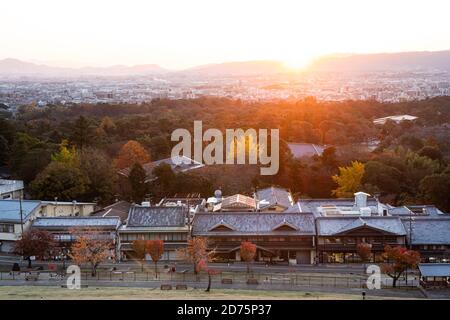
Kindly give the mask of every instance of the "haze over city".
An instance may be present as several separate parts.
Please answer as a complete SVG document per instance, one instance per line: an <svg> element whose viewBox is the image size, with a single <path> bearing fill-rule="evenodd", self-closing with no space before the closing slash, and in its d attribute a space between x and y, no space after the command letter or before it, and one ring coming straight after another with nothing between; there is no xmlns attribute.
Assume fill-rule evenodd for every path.
<svg viewBox="0 0 450 320"><path fill-rule="evenodd" d="M156 64L168 69L182 69L204 64L232 61L263 60L277 60L292 68L301 68L319 56L334 54L449 50L450 46L450 27L447 21L450 4L443 1L358 1L354 0L301 2L297 1L177 1L95 1L18 1L4 1L1 6L0 37L2 41L0 59L13 58L55 66L68 67Z"/></svg>

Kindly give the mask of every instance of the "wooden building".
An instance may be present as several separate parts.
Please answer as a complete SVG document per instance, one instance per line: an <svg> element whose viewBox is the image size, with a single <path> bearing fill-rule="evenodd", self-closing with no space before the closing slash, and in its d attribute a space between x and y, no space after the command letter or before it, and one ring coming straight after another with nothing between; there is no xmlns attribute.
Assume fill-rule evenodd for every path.
<svg viewBox="0 0 450 320"><path fill-rule="evenodd" d="M315 231L314 218L311 213L271 213L249 212L215 212L213 213L197 213L194 218L192 233L193 237L208 237L210 249L215 249L216 253L215 258L220 261L240 261L240 246L242 241L249 241L257 245L257 252L256 261L282 261L293 264L312 264L315 256Z"/></svg>

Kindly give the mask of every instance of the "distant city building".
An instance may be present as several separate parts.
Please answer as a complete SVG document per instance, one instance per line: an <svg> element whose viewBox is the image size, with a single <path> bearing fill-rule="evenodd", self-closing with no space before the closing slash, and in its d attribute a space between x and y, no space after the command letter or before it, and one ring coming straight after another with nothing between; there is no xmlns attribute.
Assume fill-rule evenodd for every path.
<svg viewBox="0 0 450 320"><path fill-rule="evenodd" d="M388 121L392 121L396 123L399 123L405 121L413 121L417 119L418 119L418 117L409 115L397 115L395 116L391 116L380 118L374 120L373 123L379 125L383 125Z"/></svg>

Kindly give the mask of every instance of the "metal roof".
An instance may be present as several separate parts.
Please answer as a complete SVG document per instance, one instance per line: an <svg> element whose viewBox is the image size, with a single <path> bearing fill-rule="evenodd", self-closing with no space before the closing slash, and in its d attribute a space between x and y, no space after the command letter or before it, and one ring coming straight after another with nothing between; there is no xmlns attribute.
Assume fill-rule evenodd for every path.
<svg viewBox="0 0 450 320"><path fill-rule="evenodd" d="M450 277L450 263L422 263L418 265L419 270L422 276L429 277Z"/></svg>
<svg viewBox="0 0 450 320"><path fill-rule="evenodd" d="M0 200L0 221L20 222L21 217L20 216L20 200ZM28 218L29 215L40 207L42 201L36 200L22 200L22 215L24 220Z"/></svg>
<svg viewBox="0 0 450 320"><path fill-rule="evenodd" d="M286 189L274 187L262 189L256 192L256 196L259 201L259 208L261 209L275 205L279 205L285 208L287 208L293 205L292 200L290 193Z"/></svg>
<svg viewBox="0 0 450 320"><path fill-rule="evenodd" d="M33 221L32 227L37 228L60 228L83 227L87 227L85 228L94 227L102 228L106 227L117 228L120 223L120 217L97 217L54 217L50 218L44 217L39 217Z"/></svg>

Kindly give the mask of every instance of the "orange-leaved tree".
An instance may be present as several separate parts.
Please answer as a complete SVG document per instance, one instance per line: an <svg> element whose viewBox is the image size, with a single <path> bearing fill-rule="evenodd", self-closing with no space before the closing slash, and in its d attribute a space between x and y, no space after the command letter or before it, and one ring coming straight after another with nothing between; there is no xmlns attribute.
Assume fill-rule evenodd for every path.
<svg viewBox="0 0 450 320"><path fill-rule="evenodd" d="M416 268L420 261L420 256L419 252L412 250L408 250L405 248L399 246L393 247L387 245L384 250L383 257L386 262L382 267L382 271L386 274L393 279L393 287L396 287L397 282L401 275L408 269L412 268Z"/></svg>
<svg viewBox="0 0 450 320"><path fill-rule="evenodd" d="M76 241L72 244L71 249L70 256L76 264L80 265L88 262L91 266L91 272L92 276L96 275L98 265L106 260L111 254L111 250L114 242L100 230L93 228L82 230L71 230L72 235L75 237Z"/></svg>
<svg viewBox="0 0 450 320"><path fill-rule="evenodd" d="M123 145L119 151L117 156L114 161L114 166L118 169L123 169L131 166L136 163L144 164L151 161L150 155L142 145L138 142L133 140L129 140L128 142Z"/></svg>
<svg viewBox="0 0 450 320"><path fill-rule="evenodd" d="M134 240L132 243L133 257L138 260L140 261L141 267L141 271L143 271L144 267L144 261L146 256L147 250L147 240Z"/></svg>
<svg viewBox="0 0 450 320"><path fill-rule="evenodd" d="M164 252L164 243L162 240L156 239L158 240L151 240L147 241L146 247L146 251L151 257L154 263L155 267L155 276L157 279L157 263L163 254Z"/></svg>
<svg viewBox="0 0 450 320"><path fill-rule="evenodd" d="M247 262L247 273L251 272L250 271L250 264L254 259L256 255L256 245L251 242L247 241L243 241L241 244L240 249L240 253L241 259Z"/></svg>

